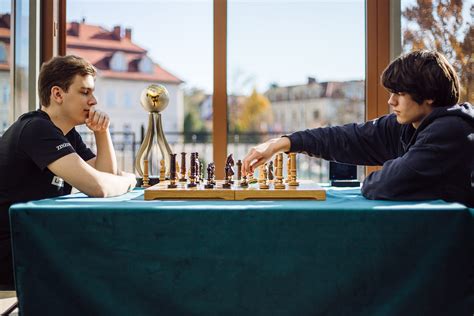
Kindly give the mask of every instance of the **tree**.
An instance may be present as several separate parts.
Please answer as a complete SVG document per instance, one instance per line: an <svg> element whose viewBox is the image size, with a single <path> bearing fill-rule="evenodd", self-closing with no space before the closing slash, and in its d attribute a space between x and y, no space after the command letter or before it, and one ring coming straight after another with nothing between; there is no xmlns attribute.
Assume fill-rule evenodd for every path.
<svg viewBox="0 0 474 316"><path fill-rule="evenodd" d="M464 4L469 1L455 0L417 0L415 4L406 8L402 13L403 18L406 19L406 28L402 30L403 34L403 46L405 51L424 49L436 50L444 54L453 65L460 78L461 90L461 101L470 100L474 100L474 80L473 76L474 68L474 55L472 49L474 38L473 21L465 21L463 14ZM471 17L474 12L474 3L470 8Z"/></svg>
<svg viewBox="0 0 474 316"><path fill-rule="evenodd" d="M272 117L271 104L267 97L263 95L258 93L256 89L253 89L251 95L247 97L244 101L242 105L242 111L239 116L238 121L236 124L236 129L247 132L267 132L273 120Z"/></svg>

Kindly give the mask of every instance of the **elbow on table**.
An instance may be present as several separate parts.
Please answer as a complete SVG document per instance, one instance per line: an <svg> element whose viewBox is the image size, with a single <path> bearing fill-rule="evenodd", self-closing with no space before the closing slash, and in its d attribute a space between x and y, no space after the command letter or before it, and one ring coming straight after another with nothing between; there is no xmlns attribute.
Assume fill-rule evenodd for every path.
<svg viewBox="0 0 474 316"><path fill-rule="evenodd" d="M107 197L107 191L105 186L101 181L95 180L93 181L88 183L87 188L84 188L84 190L80 190L84 193L90 197L95 197L102 198Z"/></svg>

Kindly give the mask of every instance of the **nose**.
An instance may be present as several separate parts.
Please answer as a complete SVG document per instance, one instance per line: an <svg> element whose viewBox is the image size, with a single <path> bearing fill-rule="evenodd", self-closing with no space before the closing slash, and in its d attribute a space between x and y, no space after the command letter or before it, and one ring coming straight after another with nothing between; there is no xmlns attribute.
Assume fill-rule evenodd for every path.
<svg viewBox="0 0 474 316"><path fill-rule="evenodd" d="M91 100L90 98L89 105L90 105L92 106L97 104L97 99L95 95L92 95Z"/></svg>
<svg viewBox="0 0 474 316"><path fill-rule="evenodd" d="M391 106L395 107L397 104L397 96L399 96L395 93L391 93L388 101L388 105Z"/></svg>

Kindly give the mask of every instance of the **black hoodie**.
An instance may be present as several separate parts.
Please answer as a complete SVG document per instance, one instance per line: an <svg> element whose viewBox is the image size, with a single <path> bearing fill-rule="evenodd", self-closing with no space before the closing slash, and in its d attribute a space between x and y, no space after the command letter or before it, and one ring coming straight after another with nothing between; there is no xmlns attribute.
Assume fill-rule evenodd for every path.
<svg viewBox="0 0 474 316"><path fill-rule="evenodd" d="M456 106L435 108L423 121L417 130L410 124L399 124L394 114L387 115L366 123L313 129L294 133L288 136L291 142L290 152L302 152L328 160L360 165L383 165L383 169L372 173L365 179L362 188L362 194L369 199L406 200L421 200L440 199L459 202L474 207L474 189L471 182L471 174L474 169L474 107L467 102Z"/></svg>

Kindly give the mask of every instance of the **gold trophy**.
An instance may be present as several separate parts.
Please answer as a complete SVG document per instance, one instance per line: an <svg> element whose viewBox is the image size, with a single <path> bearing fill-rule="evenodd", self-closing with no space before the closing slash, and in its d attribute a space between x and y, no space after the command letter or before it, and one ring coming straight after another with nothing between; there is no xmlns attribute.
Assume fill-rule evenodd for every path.
<svg viewBox="0 0 474 316"><path fill-rule="evenodd" d="M155 135L163 158L165 162L164 166L166 170L170 170L170 155L172 152L163 132L161 113L167 106L169 102L169 95L167 90L164 86L157 84L151 84L141 92L140 103L144 109L149 112L148 123L146 134L136 156L135 167L138 174L143 178L144 170L144 161L149 159Z"/></svg>

